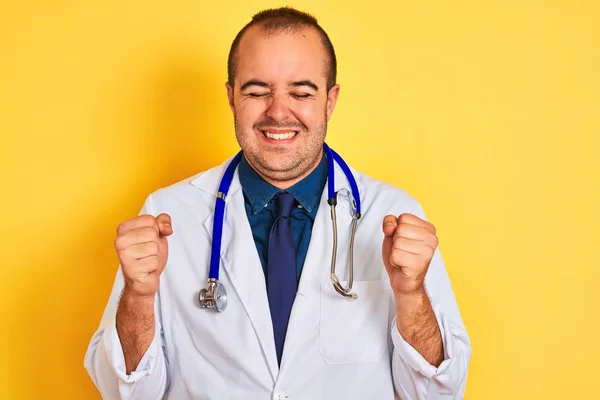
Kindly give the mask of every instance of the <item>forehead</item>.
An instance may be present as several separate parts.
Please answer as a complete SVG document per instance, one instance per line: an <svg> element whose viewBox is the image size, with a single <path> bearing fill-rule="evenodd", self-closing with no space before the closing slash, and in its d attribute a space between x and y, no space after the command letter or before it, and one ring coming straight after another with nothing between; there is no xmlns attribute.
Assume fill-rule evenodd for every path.
<svg viewBox="0 0 600 400"><path fill-rule="evenodd" d="M319 34L316 29L309 27L290 32L284 31L272 33L264 33L262 26L251 26L244 34L238 49L236 74L235 81L244 82L250 79L259 79L271 83L278 83L309 79L315 81L326 81L327 64L326 64L327 56Z"/></svg>

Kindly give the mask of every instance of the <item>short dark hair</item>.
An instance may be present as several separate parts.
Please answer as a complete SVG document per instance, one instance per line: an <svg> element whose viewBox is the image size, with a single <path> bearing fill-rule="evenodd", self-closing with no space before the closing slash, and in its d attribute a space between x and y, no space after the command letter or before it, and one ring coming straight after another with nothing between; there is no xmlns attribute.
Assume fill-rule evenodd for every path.
<svg viewBox="0 0 600 400"><path fill-rule="evenodd" d="M328 59L327 84L327 90L331 89L336 83L337 67L337 62L335 52L332 44L327 34L318 23L316 18L309 14L290 7L280 7L282 8L268 9L264 10L254 15L251 21L242 28L237 35L232 43L228 58L228 83L234 87L234 78L237 67L237 55L241 39L244 33L252 26L260 24L263 30L266 34L275 34L283 32L292 33L304 28L311 27L317 30L321 38L321 42L325 48Z"/></svg>

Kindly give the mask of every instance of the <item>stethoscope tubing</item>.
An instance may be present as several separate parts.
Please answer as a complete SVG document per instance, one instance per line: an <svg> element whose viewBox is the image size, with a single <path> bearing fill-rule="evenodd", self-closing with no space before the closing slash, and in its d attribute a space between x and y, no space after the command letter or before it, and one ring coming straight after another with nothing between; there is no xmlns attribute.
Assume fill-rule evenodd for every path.
<svg viewBox="0 0 600 400"><path fill-rule="evenodd" d="M324 151L327 156L328 170L328 204L330 205L333 231L333 242L331 272L330 277L336 291L346 297L356 298L355 294L351 292L353 281L353 254L355 234L358 220L361 216L361 202L357 183L350 169L341 156L324 143L323 145ZM340 166L350 185L354 204L354 209L350 250L349 284L347 289L342 287L335 272L337 248L337 220L335 210L337 203L337 193L335 192L334 161ZM228 191L233 180L235 171L243 156L243 152L239 151L230 162L221 180L215 202L215 207L213 221L213 234L212 238L209 277L209 282L218 282L222 239L224 223L224 214Z"/></svg>

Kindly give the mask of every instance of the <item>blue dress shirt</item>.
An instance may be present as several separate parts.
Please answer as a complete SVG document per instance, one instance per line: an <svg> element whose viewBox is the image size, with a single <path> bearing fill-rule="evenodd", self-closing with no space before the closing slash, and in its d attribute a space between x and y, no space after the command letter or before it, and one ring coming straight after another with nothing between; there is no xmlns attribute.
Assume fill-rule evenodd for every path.
<svg viewBox="0 0 600 400"><path fill-rule="evenodd" d="M281 190L267 182L250 166L243 156L238 169L240 182L243 190L245 202L245 208L265 276L267 276L267 262L269 234L277 215L277 203L273 197ZM323 155L319 165L306 177L285 191L293 196L299 204L292 212L291 223L294 234L294 241L296 248L296 263L297 277L299 281L311 236L313 225L327 177L327 165L326 156Z"/></svg>

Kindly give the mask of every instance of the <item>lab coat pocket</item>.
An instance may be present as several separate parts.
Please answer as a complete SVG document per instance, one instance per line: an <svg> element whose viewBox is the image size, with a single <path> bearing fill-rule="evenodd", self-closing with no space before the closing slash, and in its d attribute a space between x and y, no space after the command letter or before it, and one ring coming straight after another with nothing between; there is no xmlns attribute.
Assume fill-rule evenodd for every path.
<svg viewBox="0 0 600 400"><path fill-rule="evenodd" d="M360 296L354 300L343 297L337 293L331 284L321 284L320 305L319 352L327 364L341 364L375 362L379 361L387 348L390 287L388 281L379 280L355 281L352 290ZM346 288L347 282L341 282Z"/></svg>

